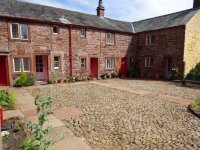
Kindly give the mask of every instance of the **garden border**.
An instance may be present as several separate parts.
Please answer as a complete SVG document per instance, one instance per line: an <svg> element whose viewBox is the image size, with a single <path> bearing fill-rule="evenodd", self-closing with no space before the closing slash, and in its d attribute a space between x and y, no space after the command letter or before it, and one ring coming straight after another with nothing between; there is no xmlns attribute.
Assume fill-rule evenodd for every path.
<svg viewBox="0 0 200 150"><path fill-rule="evenodd" d="M188 109L192 114L200 119L200 112L198 113L193 109L191 105L190 106L189 104Z"/></svg>

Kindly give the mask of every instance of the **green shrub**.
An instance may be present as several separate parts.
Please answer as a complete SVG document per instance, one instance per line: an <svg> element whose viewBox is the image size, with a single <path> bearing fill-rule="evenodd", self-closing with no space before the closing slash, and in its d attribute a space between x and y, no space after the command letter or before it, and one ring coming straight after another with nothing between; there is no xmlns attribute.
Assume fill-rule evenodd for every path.
<svg viewBox="0 0 200 150"><path fill-rule="evenodd" d="M127 71L127 77L131 77L131 78L139 76L138 75L138 71L133 68L128 68Z"/></svg>
<svg viewBox="0 0 200 150"><path fill-rule="evenodd" d="M200 98L199 100L193 101L191 105L192 107L196 108L200 108Z"/></svg>
<svg viewBox="0 0 200 150"><path fill-rule="evenodd" d="M0 106L4 107L5 108L12 108L16 105L15 104L16 97L14 93L11 93L7 90L0 90Z"/></svg>
<svg viewBox="0 0 200 150"><path fill-rule="evenodd" d="M33 86L35 83L35 78L32 76L27 76L27 74L23 72L24 73L20 73L22 74L17 78L15 83L14 86L15 87L31 86Z"/></svg>
<svg viewBox="0 0 200 150"><path fill-rule="evenodd" d="M25 137L27 138L22 138L24 139L20 140L18 147L19 148L23 149L24 150L34 150L35 148L33 144L32 143L34 139L31 137Z"/></svg>
<svg viewBox="0 0 200 150"><path fill-rule="evenodd" d="M200 63L199 63L194 67L196 68L191 69L189 73L187 74L186 79L200 81Z"/></svg>
<svg viewBox="0 0 200 150"><path fill-rule="evenodd" d="M52 76L48 81L48 84L54 84L58 81L57 80L56 76Z"/></svg>
<svg viewBox="0 0 200 150"><path fill-rule="evenodd" d="M35 85L35 78L32 76L31 76L27 77L27 78L25 86L31 86Z"/></svg>
<svg viewBox="0 0 200 150"><path fill-rule="evenodd" d="M75 77L69 76L67 78L67 82L72 83L76 81Z"/></svg>

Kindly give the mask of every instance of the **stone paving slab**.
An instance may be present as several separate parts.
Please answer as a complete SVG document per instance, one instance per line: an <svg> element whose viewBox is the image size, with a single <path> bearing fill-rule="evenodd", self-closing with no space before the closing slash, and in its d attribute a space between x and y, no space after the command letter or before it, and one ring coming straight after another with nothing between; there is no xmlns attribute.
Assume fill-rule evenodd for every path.
<svg viewBox="0 0 200 150"><path fill-rule="evenodd" d="M50 115L47 122L44 124L44 128L46 128L50 126L53 128L55 128L59 127L64 126L64 123L57 119L54 115ZM38 116L34 116L26 118L26 122L32 121L30 122L38 123Z"/></svg>
<svg viewBox="0 0 200 150"><path fill-rule="evenodd" d="M62 140L66 138L70 138L75 137L72 131L70 130L65 126L61 126L61 127L54 128L51 130L50 131L48 135L49 139L50 138L55 142Z"/></svg>
<svg viewBox="0 0 200 150"><path fill-rule="evenodd" d="M91 148L80 138L74 137L72 138L66 138L58 142L57 142L47 150L91 150Z"/></svg>
<svg viewBox="0 0 200 150"><path fill-rule="evenodd" d="M4 120L7 120L12 118L16 118L23 119L24 117L23 113L18 109L16 110L3 111L3 114Z"/></svg>
<svg viewBox="0 0 200 150"><path fill-rule="evenodd" d="M96 84L102 86L111 88L121 90L132 93L140 95L145 95L150 97L154 97L158 96L157 97L167 101L173 102L178 104L187 105L191 104L192 100L183 98L182 97L178 97L166 95L160 95L153 92L142 90L130 88L123 86L114 86L111 84L104 83L100 82L102 83L94 81L90 83Z"/></svg>
<svg viewBox="0 0 200 150"><path fill-rule="evenodd" d="M53 113L58 119L63 120L67 120L73 117L77 117L83 115L83 112L78 109L79 108L73 107L67 107L69 108L58 109L60 110L55 110Z"/></svg>
<svg viewBox="0 0 200 150"><path fill-rule="evenodd" d="M36 116L37 114L37 113L36 109L32 109L30 110L22 110L23 113L26 118L33 116Z"/></svg>

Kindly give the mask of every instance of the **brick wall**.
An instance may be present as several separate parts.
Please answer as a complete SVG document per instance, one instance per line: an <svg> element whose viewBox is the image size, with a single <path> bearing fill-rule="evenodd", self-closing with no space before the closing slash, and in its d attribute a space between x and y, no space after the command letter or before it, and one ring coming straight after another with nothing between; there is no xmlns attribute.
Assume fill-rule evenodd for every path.
<svg viewBox="0 0 200 150"><path fill-rule="evenodd" d="M184 74L187 75L187 74L191 69L195 67L196 64L200 62L200 29L199 31L200 23L200 12L198 12L186 25L185 43L184 54L185 70Z"/></svg>
<svg viewBox="0 0 200 150"><path fill-rule="evenodd" d="M184 40L184 32L185 30L183 25L179 27L170 28L166 29L158 30L147 32L139 33L135 35L134 34L135 44L135 49L137 49L138 59L138 63L139 71L141 74L145 74L150 73L151 75L158 74L159 74L164 77L167 76L166 71L166 64L167 58L171 58L171 62L170 69L173 67L178 66L180 70L180 72L183 72L183 66L184 68L183 60ZM145 57L150 57L154 58L154 60L153 67L145 68ZM155 35L155 44L151 45L146 45L146 36L148 35Z"/></svg>

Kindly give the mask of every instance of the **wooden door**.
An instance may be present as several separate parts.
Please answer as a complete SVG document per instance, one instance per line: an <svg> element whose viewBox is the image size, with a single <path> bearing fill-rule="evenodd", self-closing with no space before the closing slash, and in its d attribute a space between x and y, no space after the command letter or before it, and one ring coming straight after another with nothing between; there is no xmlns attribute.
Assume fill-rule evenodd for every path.
<svg viewBox="0 0 200 150"><path fill-rule="evenodd" d="M0 86L7 86L8 84L8 73L7 60L7 56L0 56Z"/></svg>
<svg viewBox="0 0 200 150"><path fill-rule="evenodd" d="M94 78L98 78L98 58L91 58L90 66L91 72L91 74Z"/></svg>
<svg viewBox="0 0 200 150"><path fill-rule="evenodd" d="M47 56L36 56L36 75L37 81L43 81L47 80L47 63L48 59L47 61Z"/></svg>
<svg viewBox="0 0 200 150"><path fill-rule="evenodd" d="M126 76L127 64L127 58L125 57L121 59L121 66L120 73L122 77L125 76Z"/></svg>

